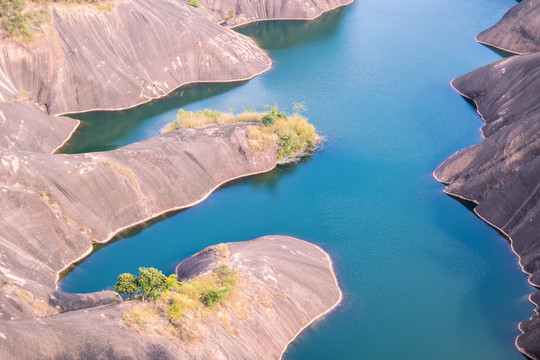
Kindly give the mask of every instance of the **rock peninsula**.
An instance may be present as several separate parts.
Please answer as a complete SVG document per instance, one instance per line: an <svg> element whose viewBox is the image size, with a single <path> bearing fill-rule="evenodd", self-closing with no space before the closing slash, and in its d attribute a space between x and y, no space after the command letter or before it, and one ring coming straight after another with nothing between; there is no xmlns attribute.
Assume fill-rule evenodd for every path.
<svg viewBox="0 0 540 360"><path fill-rule="evenodd" d="M464 97L474 101L478 112L485 124L482 129L483 141L468 148L458 151L436 169L434 175L438 181L447 184L446 193L478 204L474 210L478 216L508 237L513 250L519 257L519 262L524 272L530 276L529 283L540 288L540 51L540 38L536 29L540 29L540 1L523 1L507 13L500 23L478 36L479 41L513 52L530 54L513 56L482 67L452 81L452 86ZM515 340L520 351L532 359L540 359L540 316L536 315L528 321L523 322L518 326L523 333ZM529 298L537 306L535 313L540 314L539 302L540 293L536 292Z"/></svg>
<svg viewBox="0 0 540 360"><path fill-rule="evenodd" d="M0 281L19 283L21 288L36 294L44 301L55 287L58 271L92 251L92 243L108 242L119 231L157 216L165 212L191 206L203 200L220 185L230 180L271 170L277 163L275 147L262 151L250 149L246 132L250 124L233 124L173 131L114 151L74 155L36 153L0 148L0 160L3 165L0 169L0 207L3 214L0 232ZM14 305L2 308L2 318L7 319L27 316L27 310L33 313L32 307L26 308L28 301L23 297L12 297L5 303Z"/></svg>
<svg viewBox="0 0 540 360"><path fill-rule="evenodd" d="M497 24L477 35L476 39L481 43L509 52L517 54L521 54L532 53L540 51L540 1L536 0L523 0L518 4L511 8Z"/></svg>
<svg viewBox="0 0 540 360"><path fill-rule="evenodd" d="M260 150L250 147L247 131L253 123L214 125L198 129L179 129L113 151L72 155L54 154L70 137L80 124L77 120L55 115L101 109L114 110L132 107L165 95L182 85L194 82L223 82L249 79L271 68L270 58L252 40L223 26L221 14L180 1L114 0L109 10L87 5L45 4L51 17L33 42L21 42L2 35L0 41L3 51L0 61L0 163L0 280L0 359L97 359L172 359L189 357L202 359L279 357L289 342L310 322L336 305L341 297L328 255L314 245L288 237L270 237L243 244L226 244L232 256L226 260L231 267L238 266L250 287L243 289L239 300L247 313L235 313L233 308L223 309L219 318L197 325L201 335L217 332L221 337L187 344L176 338L139 333L123 324L122 314L130 308L130 302L113 304L116 293L109 291L87 294L67 294L57 290L59 273L91 253L95 244L108 242L120 231L165 213L195 205L224 183L242 177L269 171L277 165L277 144ZM329 0L312 4L296 4L294 12L274 12L272 16L312 18L345 3ZM260 347L261 334L270 338L269 346ZM230 314L230 323L223 325L223 314ZM261 299L260 304L248 299L247 295ZM272 6L269 2L255 7Z"/></svg>
<svg viewBox="0 0 540 360"><path fill-rule="evenodd" d="M308 2L300 0L285 1L243 0L201 0L200 4L218 14L223 18L225 26L234 27L256 21L285 19L306 20L312 20L329 11L352 3L354 0L313 0Z"/></svg>
<svg viewBox="0 0 540 360"><path fill-rule="evenodd" d="M181 338L168 335L166 331L167 323L162 324L164 333L156 336L156 327L147 330L126 326L121 316L139 301L125 301L119 304L110 304L83 310L68 312L44 318L0 322L0 357L7 360L55 358L60 359L186 359L277 359L281 357L287 346L305 327L338 305L342 297L328 254L316 246L301 240L284 236L268 236L250 241L222 244L208 248L181 263L176 270L186 277L193 278L211 271L216 264L226 264L237 273L241 281L226 303L196 319L182 321L183 331L190 335Z"/></svg>

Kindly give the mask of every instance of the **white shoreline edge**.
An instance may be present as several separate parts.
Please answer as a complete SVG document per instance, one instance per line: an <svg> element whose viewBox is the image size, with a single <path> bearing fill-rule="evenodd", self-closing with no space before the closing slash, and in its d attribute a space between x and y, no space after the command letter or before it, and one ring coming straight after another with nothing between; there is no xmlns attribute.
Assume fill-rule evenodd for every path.
<svg viewBox="0 0 540 360"><path fill-rule="evenodd" d="M355 0L350 0L349 2L335 6L326 10L320 11L318 15L310 18L305 17L303 18L288 18L284 17L280 18L270 18L258 19L248 20L244 22L230 26L226 27L230 29L235 29L239 27L254 23L268 21L311 21L316 19L327 13L340 8L345 7L353 3Z"/></svg>
<svg viewBox="0 0 540 360"><path fill-rule="evenodd" d="M339 283L335 274L335 270L333 264L333 262L329 254L325 251L319 246L304 240L295 238L300 241L304 242L316 248L323 253L326 257L328 261L328 265L336 286L338 290L339 294L338 300L332 306L322 313L318 315L312 319L299 330L289 341L284 347L280 355L279 360L282 360L283 356L291 343L307 328L312 324L335 309L343 300L343 293L339 285Z"/></svg>
<svg viewBox="0 0 540 360"><path fill-rule="evenodd" d="M531 274L524 269L521 256L514 250L512 238L503 230L479 214L475 206L473 210L474 214L483 221L493 228L500 232L509 241L511 251L518 257L518 264L520 267L522 272L527 275L527 282L539 291L538 288L540 284L534 284L531 280ZM517 336L514 341L515 346L521 353L534 360L534 357L518 344L519 337L525 333L521 328L522 321L518 323L517 329L523 334ZM455 87L453 83L456 79L453 79L450 83L451 87L460 95L465 98L473 101L476 107L476 111L484 123L486 123L484 117L480 112L476 101L461 92ZM467 147L457 151L450 156L437 167L432 174L435 179L447 187L450 184L440 179L435 173L439 167L460 151L469 148ZM479 202L451 192L446 188L442 191L447 194L478 205ZM538 307L538 305L531 301L531 297L534 293L534 292L529 295L529 300L533 306ZM481 136L485 139L483 132ZM529 318L530 321L534 316L534 315ZM480 43L483 42L476 40ZM473 146L478 144L474 144Z"/></svg>
<svg viewBox="0 0 540 360"><path fill-rule="evenodd" d="M69 117L66 117L72 120L76 121L76 124L70 133L64 141L51 152L51 155L53 155L59 150L71 139L73 135L77 130L81 124L81 122L80 120Z"/></svg>
<svg viewBox="0 0 540 360"><path fill-rule="evenodd" d="M249 76L244 78L240 78L224 80L193 80L182 83L178 85L162 95L157 96L149 98L141 102L131 105L125 107L111 108L96 108L79 111L69 111L55 114L51 114L51 116L64 116L68 117L75 114L83 114L91 112L111 112L129 110L156 100L158 100L166 97L175 91L185 86L195 84L224 84L248 81L268 71L272 68L273 63L270 61L265 69Z"/></svg>
<svg viewBox="0 0 540 360"><path fill-rule="evenodd" d="M166 213L189 208L198 204L205 200L220 187L227 183L246 177L265 173L271 171L277 167L277 160L272 167L267 169L250 173L240 175L226 180L218 184L206 193L200 198L191 203L168 208L131 224L127 225L109 233L107 238L102 241L96 241L96 243L103 244L107 243L118 234L123 231L158 217ZM55 290L58 290L58 283L61 273L75 263L83 259L87 256L92 253L93 247L91 242L88 250L80 256L69 263L56 273Z"/></svg>

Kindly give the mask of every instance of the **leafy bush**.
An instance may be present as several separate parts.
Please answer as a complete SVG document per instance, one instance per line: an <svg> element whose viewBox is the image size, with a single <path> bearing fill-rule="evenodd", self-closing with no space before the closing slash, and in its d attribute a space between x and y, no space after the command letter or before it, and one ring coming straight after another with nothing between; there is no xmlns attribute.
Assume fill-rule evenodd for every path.
<svg viewBox="0 0 540 360"><path fill-rule="evenodd" d="M217 303L221 303L223 300L223 293L220 291L216 289L211 289L201 297L202 301L206 306L210 307L214 307Z"/></svg>
<svg viewBox="0 0 540 360"><path fill-rule="evenodd" d="M140 292L143 300L156 300L160 298L163 293L170 290L175 291L179 289L179 285L176 274L173 274L167 277L160 271L154 268L141 267L139 270L139 275L138 277L132 274L126 273L119 275L118 280L114 288L116 292L127 295L130 300L134 296L132 295Z"/></svg>
<svg viewBox="0 0 540 360"><path fill-rule="evenodd" d="M257 150L265 150L277 142L278 146L277 155L279 161L295 153L308 149L315 148L319 140L318 136L313 125L309 124L305 118L298 114L298 111L305 111L305 105L301 103L293 105L297 112L293 115L289 116L280 111L277 105L265 107L270 111L263 113L259 113L251 111L246 111L235 116L231 113L222 113L206 109L198 112L186 111L180 108L176 120L164 129L165 132L183 128L198 128L214 124L220 124L244 122L259 122L265 126L253 126L248 129L248 140L251 148Z"/></svg>
<svg viewBox="0 0 540 360"><path fill-rule="evenodd" d="M194 7L199 8L201 7L197 0L190 0L186 3L189 5Z"/></svg>
<svg viewBox="0 0 540 360"><path fill-rule="evenodd" d="M131 299L134 293L138 293L142 289L140 289L138 281L138 277L129 273L125 273L118 276L118 281L113 290L119 293L127 295L128 299Z"/></svg>
<svg viewBox="0 0 540 360"><path fill-rule="evenodd" d="M158 333L163 330L178 334L184 327L184 313L189 312L196 317L201 316L212 309L218 304L223 304L233 292L239 276L226 265L222 264L216 268L210 274L198 277L182 283L177 283L175 274L165 278L176 284L176 290L162 291L159 298L148 298L154 301L141 302L137 303L123 315L124 323L128 326L138 327L140 331L154 331ZM161 272L149 271L151 278L164 279L158 274ZM141 268L143 275L147 273L148 268Z"/></svg>
<svg viewBox="0 0 540 360"><path fill-rule="evenodd" d="M271 126L275 124L277 119L276 116L270 115L272 114L266 114L261 120L264 126Z"/></svg>

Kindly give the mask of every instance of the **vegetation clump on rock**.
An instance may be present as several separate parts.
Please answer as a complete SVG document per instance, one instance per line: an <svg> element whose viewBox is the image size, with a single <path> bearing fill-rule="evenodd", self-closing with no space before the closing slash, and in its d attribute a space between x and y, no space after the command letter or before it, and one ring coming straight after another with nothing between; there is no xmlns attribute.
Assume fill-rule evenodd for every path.
<svg viewBox="0 0 540 360"><path fill-rule="evenodd" d="M0 0L0 23L3 30L8 37L18 39L25 42L33 40L41 25L48 21L50 17L49 10L43 7L49 3L54 3L97 4L102 2L102 0L30 0L30 3L24 0ZM110 6L100 7L100 8L108 11L112 10Z"/></svg>
<svg viewBox="0 0 540 360"><path fill-rule="evenodd" d="M265 150L277 142L277 158L281 161L296 154L313 152L320 140L313 125L309 124L306 118L300 115L299 112L305 110L305 106L301 104L295 104L295 113L289 116L282 112L276 105L266 107L270 110L266 112L256 112L249 110L236 115L231 112L223 113L217 111L206 109L196 112L180 110L175 121L167 126L163 131L167 132L182 128L198 128L215 124L257 122L262 124L248 128L248 137L250 148L258 150Z"/></svg>
<svg viewBox="0 0 540 360"><path fill-rule="evenodd" d="M182 326L185 313L192 317L201 317L209 310L219 304L223 304L231 296L239 278L238 274L226 265L222 264L215 268L210 274L199 276L188 281L178 282L176 274L165 276L162 272L154 268L139 268L139 277L127 273L119 275L118 281L114 290L131 298L136 294L135 298L143 301L137 303L128 311L123 314L124 324L145 331L149 329L153 331L160 328L177 335Z"/></svg>

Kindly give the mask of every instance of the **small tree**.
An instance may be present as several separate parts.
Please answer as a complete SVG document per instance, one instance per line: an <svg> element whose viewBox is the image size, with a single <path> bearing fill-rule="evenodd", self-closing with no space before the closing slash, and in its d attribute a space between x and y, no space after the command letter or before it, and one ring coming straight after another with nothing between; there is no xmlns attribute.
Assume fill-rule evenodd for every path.
<svg viewBox="0 0 540 360"><path fill-rule="evenodd" d="M168 286L167 281L167 277L160 271L154 268L141 267L139 270L139 278L138 282L142 295L142 300L145 301L146 299L155 300L159 299L163 291L167 290Z"/></svg>
<svg viewBox="0 0 540 360"><path fill-rule="evenodd" d="M118 276L118 281L113 290L119 293L119 294L123 294L127 295L128 299L132 299L134 293L138 293L141 290L138 283L138 279L135 275L128 273L124 273Z"/></svg>

